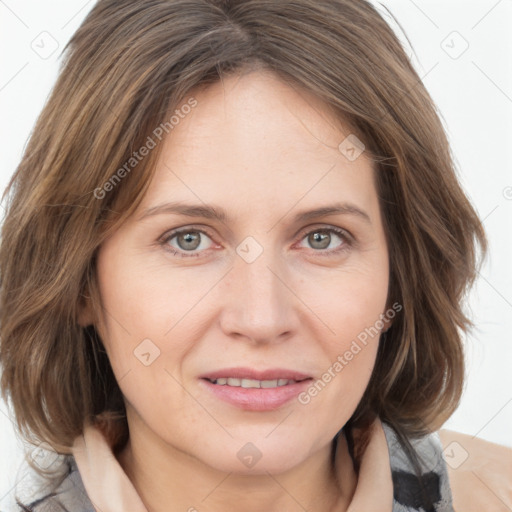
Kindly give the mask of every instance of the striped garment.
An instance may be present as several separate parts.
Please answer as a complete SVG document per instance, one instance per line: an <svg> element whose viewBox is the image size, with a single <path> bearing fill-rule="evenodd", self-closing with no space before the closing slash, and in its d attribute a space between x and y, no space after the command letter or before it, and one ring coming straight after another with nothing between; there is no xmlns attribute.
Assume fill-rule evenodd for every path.
<svg viewBox="0 0 512 512"><path fill-rule="evenodd" d="M392 427L385 423L381 423L388 447L391 470L393 493L392 512L453 512L452 497L445 460L442 454L442 446L437 432L428 435L420 439L411 440L411 444L420 457L424 481L431 500L435 507L427 511L420 506L419 497L419 484L411 464L402 448ZM24 511L39 512L96 512L87 494L75 459L73 455L65 455L64 462L67 466L67 474L62 483L55 492L24 505L18 505L16 512ZM118 512L131 512L126 509ZM375 512L379 512L376 507Z"/></svg>

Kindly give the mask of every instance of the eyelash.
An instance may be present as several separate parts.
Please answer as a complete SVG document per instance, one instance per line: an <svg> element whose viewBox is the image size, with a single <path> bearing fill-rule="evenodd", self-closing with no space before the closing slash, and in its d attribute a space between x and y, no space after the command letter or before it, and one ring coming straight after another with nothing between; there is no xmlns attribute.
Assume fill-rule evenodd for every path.
<svg viewBox="0 0 512 512"><path fill-rule="evenodd" d="M330 227L323 228L318 227L302 233L301 234L300 240L302 240L307 236L315 232L330 233L336 234L343 242L342 246L338 249L324 250L311 249L323 257L334 257L350 250L354 244L354 239L345 229ZM212 238L206 231L192 227L175 230L169 233L163 235L159 243L167 251L176 256L184 258L195 257L200 257L203 251L193 252L180 251L168 245L170 240L183 233L192 232L200 233L210 238Z"/></svg>

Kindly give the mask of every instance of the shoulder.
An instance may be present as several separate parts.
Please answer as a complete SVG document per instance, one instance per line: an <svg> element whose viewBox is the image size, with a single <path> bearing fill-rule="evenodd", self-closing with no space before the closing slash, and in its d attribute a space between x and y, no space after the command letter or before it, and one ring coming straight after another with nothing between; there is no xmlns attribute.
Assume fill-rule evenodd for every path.
<svg viewBox="0 0 512 512"><path fill-rule="evenodd" d="M72 455L69 455L65 462L68 466L68 470L66 475L60 484L54 490L28 502L23 503L18 502L18 507L17 512L96 512L87 495L75 461Z"/></svg>
<svg viewBox="0 0 512 512"><path fill-rule="evenodd" d="M496 512L510 512L512 508L512 448L508 447L455 431L443 429L438 432L443 446L444 454L447 463L448 473L452 490L455 510L462 512L479 512L483 510L492 510Z"/></svg>

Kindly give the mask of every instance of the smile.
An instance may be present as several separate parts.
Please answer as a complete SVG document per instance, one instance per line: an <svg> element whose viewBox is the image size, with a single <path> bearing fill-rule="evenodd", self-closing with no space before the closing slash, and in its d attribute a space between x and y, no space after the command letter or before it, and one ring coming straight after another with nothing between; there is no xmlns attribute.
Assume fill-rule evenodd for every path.
<svg viewBox="0 0 512 512"><path fill-rule="evenodd" d="M300 381L289 379L261 380L250 379L228 378L219 378L217 379L207 379L214 384L221 385L225 385L234 387L251 388L274 388L284 386L298 382Z"/></svg>
<svg viewBox="0 0 512 512"><path fill-rule="evenodd" d="M242 410L260 412L276 410L290 403L311 384L312 378L307 378L300 381L289 379L257 380L252 379L220 377L216 379L203 378L199 379L200 385L204 387L204 392L214 398Z"/></svg>

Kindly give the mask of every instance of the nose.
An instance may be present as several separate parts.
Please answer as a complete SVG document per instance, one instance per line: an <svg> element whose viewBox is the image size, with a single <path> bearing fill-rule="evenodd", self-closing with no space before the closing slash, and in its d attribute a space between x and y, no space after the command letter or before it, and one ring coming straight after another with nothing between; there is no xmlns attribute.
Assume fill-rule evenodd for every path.
<svg viewBox="0 0 512 512"><path fill-rule="evenodd" d="M249 263L237 257L233 267L226 277L223 286L222 310L220 314L220 324L224 334L233 338L245 339L257 344L278 342L287 338L297 331L298 323L298 314L295 307L300 303L294 294L291 276L284 266L279 264L278 259L271 257L270 251L265 251L254 261Z"/></svg>

